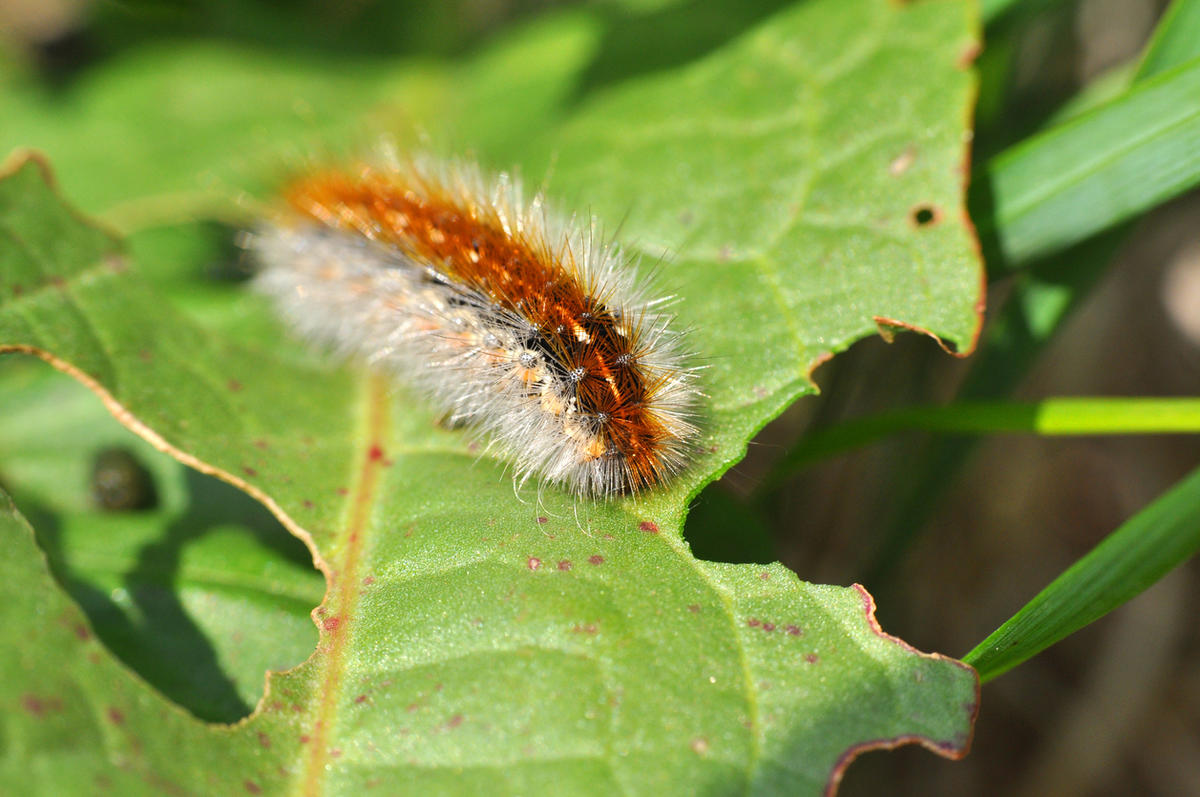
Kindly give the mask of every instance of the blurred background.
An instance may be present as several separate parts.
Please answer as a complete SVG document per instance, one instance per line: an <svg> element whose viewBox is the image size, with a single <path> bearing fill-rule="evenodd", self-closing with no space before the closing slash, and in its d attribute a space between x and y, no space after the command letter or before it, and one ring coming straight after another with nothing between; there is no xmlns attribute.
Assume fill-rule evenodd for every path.
<svg viewBox="0 0 1200 797"><path fill-rule="evenodd" d="M989 325L974 358L955 360L923 336L864 340L815 372L822 396L802 400L759 434L746 460L697 498L686 532L698 556L733 561L781 560L808 582L863 583L876 595L882 627L923 649L962 656L1062 571L1200 461L1200 441L1187 437L1060 439L1009 436L980 440L908 434L797 472L771 491L763 488L775 464L806 431L899 405L945 402L958 395L1028 399L1076 395L1194 395L1200 382L1200 197L1192 193L1026 273L989 286ZM867 754L848 770L842 794L1200 795L1200 625L1192 615L1200 600L1200 563L1191 561L1130 604L984 687L973 751L963 762L945 762L918 748ZM53 97L105 60L147 44L187 37L232 40L332 57L369 55L452 56L468 52L497 30L560 4L543 0L453 0L443 4L243 0L114 3L79 0L0 0L0 58ZM1027 0L990 21L979 66L981 81L974 159L977 164L1053 119L1082 88L1117 84L1139 53L1166 4L1152 0ZM676 65L737 34L784 3L615 0L597 6L627 26L662 37L662 47L625 52L618 37L600 54L586 76L594 85ZM1064 321L1043 341L1022 340L1006 299L1071 273ZM229 278L221 269L229 232L214 226L214 278ZM273 540L284 559L303 565L308 557L298 542ZM229 696L227 719L254 701ZM271 522L256 514L251 526L262 529Z"/></svg>

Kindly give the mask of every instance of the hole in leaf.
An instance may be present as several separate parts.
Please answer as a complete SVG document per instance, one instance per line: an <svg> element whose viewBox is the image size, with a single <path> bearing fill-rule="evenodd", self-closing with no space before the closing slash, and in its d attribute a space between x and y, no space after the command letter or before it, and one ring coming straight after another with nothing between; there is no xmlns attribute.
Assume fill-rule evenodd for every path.
<svg viewBox="0 0 1200 797"><path fill-rule="evenodd" d="M913 208L910 214L911 219L914 225L920 228L931 226L940 221L941 215L940 211L934 205L922 204Z"/></svg>
<svg viewBox="0 0 1200 797"><path fill-rule="evenodd" d="M774 562L777 558L771 532L765 519L759 518L753 506L717 484L705 489L696 500L686 519L684 536L696 558L711 561L765 564Z"/></svg>
<svg viewBox="0 0 1200 797"><path fill-rule="evenodd" d="M0 371L0 479L34 529L56 581L82 608L98 638L116 656L164 695L204 721L233 722L249 714L262 695L265 671L292 668L311 655L318 637L309 613L321 600L326 586L307 549L258 502L226 483L193 470L152 448L113 419L90 391L40 363L7 358ZM111 498L96 505L97 475ZM145 507L148 493L158 500Z"/></svg>

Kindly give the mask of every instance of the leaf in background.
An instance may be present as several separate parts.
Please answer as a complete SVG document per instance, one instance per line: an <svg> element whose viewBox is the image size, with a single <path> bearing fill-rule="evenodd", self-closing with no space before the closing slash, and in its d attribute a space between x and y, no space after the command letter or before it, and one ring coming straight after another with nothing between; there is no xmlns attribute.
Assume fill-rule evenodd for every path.
<svg viewBox="0 0 1200 797"><path fill-rule="evenodd" d="M262 506L227 484L202 475L161 454L120 426L87 389L33 360L8 357L0 361L0 469L0 482L18 500L34 527L57 578L80 605L97 635L122 659L166 695L204 719L232 721L247 715L263 693L263 671L289 669L309 656L317 637L309 615L324 593L324 580L312 568L310 555ZM145 483L139 491L151 500L121 509L96 510L94 469L115 451L123 456L125 469L141 467ZM121 471L108 481L130 478Z"/></svg>
<svg viewBox="0 0 1200 797"><path fill-rule="evenodd" d="M189 321L142 280L107 236L79 223L45 188L31 163L0 186L0 345L39 353L96 390L127 425L195 467L215 471L260 498L311 547L332 583L317 616L322 635L315 655L299 669L271 677L263 703L249 721L227 730L182 715L133 679L91 674L76 655L62 666L62 688L110 719L106 753L154 785L206 791L356 791L375 782L416 790L697 791L820 792L861 749L917 741L950 756L966 750L976 699L975 675L957 662L916 653L873 626L871 600L858 590L803 584L782 567L715 564L694 560L679 535L687 498L742 454L749 435L802 392L814 364L883 324L926 329L966 349L978 329L980 267L961 213L961 173L971 78L965 63L974 43L963 4L807 3L689 67L610 90L572 112L543 109L527 122L510 107L492 138L481 124L479 149L496 162L518 162L533 176L556 153L552 191L569 205L590 207L608 221L629 215L621 237L652 258L671 251L661 277L707 358L707 450L675 486L640 498L592 505L549 490L535 507L516 498L502 466L433 423L434 414L377 380L329 366L273 332L243 344ZM180 75L146 60L137 74L149 94L165 96ZM446 93L452 84L416 72L398 93ZM499 74L478 74L449 95L468 98ZM94 774L107 757L88 747L74 765ZM221 120L219 107L203 105L202 136ZM37 718L26 712L10 735L27 739Z"/></svg>
<svg viewBox="0 0 1200 797"><path fill-rule="evenodd" d="M418 131L448 144L451 152L470 147L495 147L528 133L522 126L547 123L566 101L578 72L586 65L599 34L595 20L581 13L555 15L526 26L460 66L378 58L349 59L254 50L225 43L154 45L134 50L85 75L60 92L50 93L37 84L20 84L0 92L0 152L33 145L54 161L64 190L84 209L127 231L202 217L243 220L248 212L233 201L240 193L268 191L286 171L305 166L310 158L372 145L374 133L393 132L410 144ZM472 132L469 142L462 141L463 129Z"/></svg>

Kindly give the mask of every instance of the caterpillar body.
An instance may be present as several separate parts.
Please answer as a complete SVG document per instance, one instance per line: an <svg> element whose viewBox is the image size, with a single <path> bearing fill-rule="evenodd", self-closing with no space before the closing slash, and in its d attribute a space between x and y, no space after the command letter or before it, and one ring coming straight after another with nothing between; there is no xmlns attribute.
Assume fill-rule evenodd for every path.
<svg viewBox="0 0 1200 797"><path fill-rule="evenodd" d="M669 479L685 465L694 439L695 370L684 366L679 340L659 300L652 300L618 245L601 238L594 218L585 225L549 210L541 193L526 200L519 180L503 173L489 178L474 164L420 159L321 171L293 181L283 192L283 210L246 236L245 243L260 266L255 282L299 332L344 354L364 357L427 395L455 420L475 426L513 463L519 483L533 476L591 498L640 491Z"/></svg>

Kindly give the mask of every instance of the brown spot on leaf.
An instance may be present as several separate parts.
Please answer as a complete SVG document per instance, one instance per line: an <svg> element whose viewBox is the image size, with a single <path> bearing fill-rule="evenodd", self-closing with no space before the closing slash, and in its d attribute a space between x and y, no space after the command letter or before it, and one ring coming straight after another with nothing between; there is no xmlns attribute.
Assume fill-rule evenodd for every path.
<svg viewBox="0 0 1200 797"><path fill-rule="evenodd" d="M788 624L785 628L786 633L793 636L800 636L804 633L798 626L793 624Z"/></svg>
<svg viewBox="0 0 1200 797"><path fill-rule="evenodd" d="M560 560L557 565L557 569L560 571L568 571L572 569L572 564L570 560Z"/></svg>
<svg viewBox="0 0 1200 797"><path fill-rule="evenodd" d="M269 735L264 732L260 731L257 734L257 739L261 747L266 748L270 748L271 744Z"/></svg>
<svg viewBox="0 0 1200 797"><path fill-rule="evenodd" d="M910 144L897 156L890 163L888 169L889 173L893 176L898 176L904 173L912 166L916 159L917 153L915 147Z"/></svg>
<svg viewBox="0 0 1200 797"><path fill-rule="evenodd" d="M981 44L977 41L973 41L964 47L956 60L956 67L962 70L970 69L981 52Z"/></svg>
<svg viewBox="0 0 1200 797"><path fill-rule="evenodd" d="M262 788L255 782L247 779L244 783L244 787L247 792L251 794L262 794Z"/></svg>
<svg viewBox="0 0 1200 797"><path fill-rule="evenodd" d="M21 701L22 708L32 715L39 717L43 715L45 710L42 701L34 695L27 694L22 696Z"/></svg>
<svg viewBox="0 0 1200 797"><path fill-rule="evenodd" d="M110 722L116 725L122 725L125 721L125 715L121 710L115 707L107 707L106 715Z"/></svg>
<svg viewBox="0 0 1200 797"><path fill-rule="evenodd" d="M810 664L814 664L818 662L819 658L818 654L814 653L806 654L804 658L806 662Z"/></svg>
<svg viewBox="0 0 1200 797"><path fill-rule="evenodd" d="M708 753L710 745L706 738L702 737L697 737L690 742L691 750L698 755L705 755Z"/></svg>
<svg viewBox="0 0 1200 797"><path fill-rule="evenodd" d="M340 625L340 618L337 616L331 616L323 619L322 626L325 631L332 633L337 631Z"/></svg>
<svg viewBox="0 0 1200 797"><path fill-rule="evenodd" d="M32 694L26 694L21 697L21 705L23 709L32 715L38 718L43 718L48 712L57 712L61 711L63 707L62 700L56 697L52 698L40 698Z"/></svg>
<svg viewBox="0 0 1200 797"><path fill-rule="evenodd" d="M230 391L234 392L238 392L243 389L243 385L238 380L234 379L230 379L227 383L227 387Z"/></svg>
<svg viewBox="0 0 1200 797"><path fill-rule="evenodd" d="M700 612L701 607L697 604L689 604L687 607L688 611L694 614Z"/></svg>
<svg viewBox="0 0 1200 797"><path fill-rule="evenodd" d="M542 563L540 559L536 557L529 557L527 561L527 565L529 570L534 571L538 570L541 566Z"/></svg>
<svg viewBox="0 0 1200 797"><path fill-rule="evenodd" d="M641 521L638 526L639 530L644 532L657 534L659 532L659 528L655 522L651 521Z"/></svg>
<svg viewBox="0 0 1200 797"><path fill-rule="evenodd" d="M598 554L596 554L589 557L588 561L591 565L598 566L604 563L604 557Z"/></svg>

